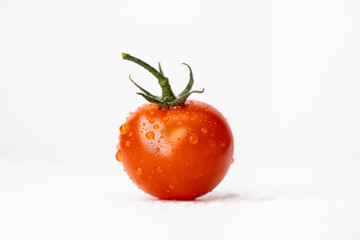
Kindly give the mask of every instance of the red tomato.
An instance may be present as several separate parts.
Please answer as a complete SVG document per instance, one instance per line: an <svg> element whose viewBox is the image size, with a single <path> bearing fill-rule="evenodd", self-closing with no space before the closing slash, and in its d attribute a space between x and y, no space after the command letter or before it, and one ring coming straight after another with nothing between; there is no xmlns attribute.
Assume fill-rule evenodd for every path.
<svg viewBox="0 0 360 240"><path fill-rule="evenodd" d="M234 143L232 133L227 122L220 112L210 105L196 101L186 101L180 106L169 108L165 108L153 103L143 105L130 115L127 120L120 128L118 151L116 155L117 160L123 163L124 169L134 183L145 192L160 199L191 200L207 193L216 187L225 176L233 160Z"/></svg>

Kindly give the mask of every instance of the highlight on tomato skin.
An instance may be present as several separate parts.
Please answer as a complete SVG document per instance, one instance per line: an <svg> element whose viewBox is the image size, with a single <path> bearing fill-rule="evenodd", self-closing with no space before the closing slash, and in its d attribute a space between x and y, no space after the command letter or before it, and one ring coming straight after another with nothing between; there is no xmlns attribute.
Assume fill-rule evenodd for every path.
<svg viewBox="0 0 360 240"><path fill-rule="evenodd" d="M162 97L155 96L140 87L131 79L136 86L142 91L141 96L151 102L140 107L127 118L126 122L121 125L119 129L120 133L117 148L116 159L123 164L124 169L134 183L145 192L160 199L179 200L192 200L213 190L223 179L233 161L234 143L233 136L229 125L220 112L213 107L203 102L186 100L191 93L199 93L203 91L191 91L193 80L191 68L187 65L190 70L190 80L185 90L177 97L173 94L167 79L163 73L159 63L159 72L140 60L124 53L123 58L134 62L142 66L158 78L163 91Z"/></svg>
<svg viewBox="0 0 360 240"><path fill-rule="evenodd" d="M206 104L195 101L190 101L184 107L166 110L162 110L152 104L146 104L136 110L120 128L119 145L117 159L123 163L124 169L135 184L146 193L162 199L190 200L203 195L215 188L225 176L232 162L234 146L232 134L229 126L223 116L214 108Z"/></svg>

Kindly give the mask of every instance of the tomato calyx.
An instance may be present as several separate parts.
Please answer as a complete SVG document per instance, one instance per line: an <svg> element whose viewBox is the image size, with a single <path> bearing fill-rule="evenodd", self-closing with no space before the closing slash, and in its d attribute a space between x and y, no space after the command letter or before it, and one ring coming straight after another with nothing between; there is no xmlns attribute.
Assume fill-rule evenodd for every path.
<svg viewBox="0 0 360 240"><path fill-rule="evenodd" d="M182 63L189 68L190 74L190 79L185 89L177 96L173 92L170 85L168 78L164 76L161 65L159 61L159 71L154 68L145 62L137 58L130 55L131 54L122 53L122 57L124 60L128 60L133 62L141 66L147 70L158 79L159 84L162 89L162 96L160 97L152 94L140 86L134 81L132 79L130 74L129 78L133 84L141 90L141 92L136 92L150 102L158 105L162 108L166 108L166 109L184 105L187 98L193 93L200 93L204 92L204 89L200 90L191 90L194 82L192 70L188 64Z"/></svg>

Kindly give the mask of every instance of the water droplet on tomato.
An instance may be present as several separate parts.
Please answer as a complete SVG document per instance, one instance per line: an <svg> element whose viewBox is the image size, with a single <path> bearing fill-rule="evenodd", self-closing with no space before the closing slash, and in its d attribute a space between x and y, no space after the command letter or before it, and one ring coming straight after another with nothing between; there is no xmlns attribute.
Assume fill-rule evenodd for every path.
<svg viewBox="0 0 360 240"><path fill-rule="evenodd" d="M164 116L163 119L164 122L166 122L170 119L169 118L168 116Z"/></svg>
<svg viewBox="0 0 360 240"><path fill-rule="evenodd" d="M139 166L136 170L136 174L139 176L141 176L143 173L143 171Z"/></svg>
<svg viewBox="0 0 360 240"><path fill-rule="evenodd" d="M174 189L174 186L170 184L169 183L169 188L172 189Z"/></svg>
<svg viewBox="0 0 360 240"><path fill-rule="evenodd" d="M150 114L153 115L154 113L154 111L150 111Z"/></svg>
<svg viewBox="0 0 360 240"><path fill-rule="evenodd" d="M201 130L203 133L207 133L207 129L206 128L202 128Z"/></svg>
<svg viewBox="0 0 360 240"><path fill-rule="evenodd" d="M156 166L155 168L155 172L159 174L163 173L163 169L159 166Z"/></svg>
<svg viewBox="0 0 360 240"><path fill-rule="evenodd" d="M158 129L159 127L158 123L157 125L156 123L153 127L154 129Z"/></svg>
<svg viewBox="0 0 360 240"><path fill-rule="evenodd" d="M187 135L188 142L192 145L198 144L197 143L199 140L199 138L197 134L193 132L188 132Z"/></svg>
<svg viewBox="0 0 360 240"><path fill-rule="evenodd" d="M191 117L190 120L193 121L195 120L194 117Z"/></svg>
<svg viewBox="0 0 360 240"><path fill-rule="evenodd" d="M155 123L153 122L155 121L154 118L152 118L148 121L151 123Z"/></svg>
<svg viewBox="0 0 360 240"><path fill-rule="evenodd" d="M121 162L122 160L122 155L120 150L118 150L116 154L116 158L118 162Z"/></svg>
<svg viewBox="0 0 360 240"><path fill-rule="evenodd" d="M129 132L129 137L133 136L133 132Z"/></svg>
<svg viewBox="0 0 360 240"><path fill-rule="evenodd" d="M165 130L163 129L162 128L160 132L162 133L160 134L163 134L165 133Z"/></svg>
<svg viewBox="0 0 360 240"><path fill-rule="evenodd" d="M189 162L188 161L184 161L184 164L188 166L189 166Z"/></svg>
<svg viewBox="0 0 360 240"><path fill-rule="evenodd" d="M141 185L140 181L137 179L135 179L138 185Z"/></svg>
<svg viewBox="0 0 360 240"><path fill-rule="evenodd" d="M149 141L150 140L154 138L154 132L150 131L146 133L146 137Z"/></svg>
<svg viewBox="0 0 360 240"><path fill-rule="evenodd" d="M130 147L131 146L131 142L130 141L126 141L125 144L126 147Z"/></svg>
<svg viewBox="0 0 360 240"><path fill-rule="evenodd" d="M158 153L160 150L160 148L158 146L156 150Z"/></svg>
<svg viewBox="0 0 360 240"><path fill-rule="evenodd" d="M227 146L226 145L223 141L221 144L221 145L223 148Z"/></svg>
<svg viewBox="0 0 360 240"><path fill-rule="evenodd" d="M217 147L216 146L216 144L215 140L211 140L213 139L209 140L209 146L213 148Z"/></svg>
<svg viewBox="0 0 360 240"><path fill-rule="evenodd" d="M125 123L126 124L121 125L120 129L120 133L123 135L127 133L128 132L130 128L129 125Z"/></svg>
<svg viewBox="0 0 360 240"><path fill-rule="evenodd" d="M182 120L178 120L176 123L178 124L176 125L180 125L179 126L183 124L183 121Z"/></svg>

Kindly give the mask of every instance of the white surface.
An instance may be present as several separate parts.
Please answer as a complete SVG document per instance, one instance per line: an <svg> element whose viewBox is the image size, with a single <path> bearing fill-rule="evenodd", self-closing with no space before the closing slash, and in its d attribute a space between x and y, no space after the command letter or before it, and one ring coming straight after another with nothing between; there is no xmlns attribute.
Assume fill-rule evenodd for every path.
<svg viewBox="0 0 360 240"><path fill-rule="evenodd" d="M161 201L146 195L141 192L130 182L119 164L114 161L110 164L86 164L61 163L61 159L57 159L57 164L47 164L37 162L1 164L0 169L0 227L0 239L170 239L263 239L359 239L360 205L360 185L359 168L345 168L337 166L315 166L249 167L243 166L239 172L241 181L234 183L234 171L230 172L228 177L217 190L195 201L183 202ZM234 163L233 170L238 170L239 166Z"/></svg>
<svg viewBox="0 0 360 240"><path fill-rule="evenodd" d="M0 239L157 239L206 237L212 239L359 239L360 113L360 2L355 0L269 1L171 1L117 0L91 1L75 0L49 1L1 0L0 5ZM147 61L153 65L160 61L176 92L181 92L188 79L188 69L179 63L186 62L194 69L195 89L205 88L205 94L192 97L213 105L223 113L231 125L235 140L235 162L226 178L214 192L197 202L161 202L148 197L131 184L114 158L119 126L123 123L128 113L145 101L135 94L136 89L127 78L130 73L135 80L151 92L160 93L154 78L134 64L120 59L122 50Z"/></svg>

